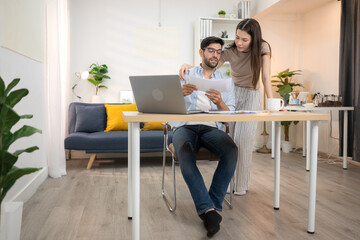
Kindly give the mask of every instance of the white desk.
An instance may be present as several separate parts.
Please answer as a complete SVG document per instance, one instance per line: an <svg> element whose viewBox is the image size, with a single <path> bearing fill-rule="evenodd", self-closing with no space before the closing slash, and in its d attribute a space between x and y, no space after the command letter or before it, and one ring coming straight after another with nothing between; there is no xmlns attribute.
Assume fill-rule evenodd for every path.
<svg viewBox="0 0 360 240"><path fill-rule="evenodd" d="M280 206L279 204L280 198L280 136L281 128L280 121L312 121L311 128L311 154L310 152L311 166L309 192L308 227L308 233L314 233L315 227L316 182L317 172L318 129L318 124L320 120L330 120L329 114L324 114L301 112L284 112L268 113L246 114L193 114L189 115L173 114L146 114L135 112L123 112L123 119L127 122L129 127L128 136L128 218L132 220L132 240L140 240L140 155L139 122L157 122L204 121L221 121L225 122L244 121L275 121L275 146L274 193L274 209L278 210Z"/></svg>
<svg viewBox="0 0 360 240"><path fill-rule="evenodd" d="M302 106L288 106L284 108L287 110L292 110L309 112L332 111L344 111L343 122L343 169L347 169L347 150L348 134L347 136L348 128L348 111L353 111L355 107L320 107L306 108ZM310 121L306 121L303 125L303 156L306 157L306 170L309 171L310 169L310 125L311 125ZM273 122L272 124L272 149L274 149L274 143L275 139L274 134L275 127ZM275 156L275 152L272 151L272 158L276 157Z"/></svg>

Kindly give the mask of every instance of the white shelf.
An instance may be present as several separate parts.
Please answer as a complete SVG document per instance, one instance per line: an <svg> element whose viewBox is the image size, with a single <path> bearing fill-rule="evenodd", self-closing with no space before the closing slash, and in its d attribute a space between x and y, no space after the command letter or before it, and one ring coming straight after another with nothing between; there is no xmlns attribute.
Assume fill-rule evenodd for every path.
<svg viewBox="0 0 360 240"><path fill-rule="evenodd" d="M242 20L244 19L239 19L235 18L237 19L227 18L223 18L207 17L201 17L198 19L206 19L214 21L227 22L231 21L239 23Z"/></svg>

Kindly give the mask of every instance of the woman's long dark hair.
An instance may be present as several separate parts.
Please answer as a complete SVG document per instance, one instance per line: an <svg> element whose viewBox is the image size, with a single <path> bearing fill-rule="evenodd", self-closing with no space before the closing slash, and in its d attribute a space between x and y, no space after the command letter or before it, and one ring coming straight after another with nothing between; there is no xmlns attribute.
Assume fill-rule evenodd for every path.
<svg viewBox="0 0 360 240"><path fill-rule="evenodd" d="M255 89L259 80L260 72L262 64L261 51L261 46L264 41L268 44L265 40L262 39L262 35L261 28L259 24L255 19L250 18L242 20L237 26L235 31L240 30L247 32L251 37L250 49L251 59L252 82L254 89ZM237 48L235 42L235 40L227 49ZM270 57L271 55L271 49L269 44L270 52Z"/></svg>

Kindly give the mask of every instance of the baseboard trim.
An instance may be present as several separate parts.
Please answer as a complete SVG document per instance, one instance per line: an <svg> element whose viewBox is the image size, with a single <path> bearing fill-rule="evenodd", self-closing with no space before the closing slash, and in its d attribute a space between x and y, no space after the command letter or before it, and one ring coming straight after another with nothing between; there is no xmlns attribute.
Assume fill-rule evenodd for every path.
<svg viewBox="0 0 360 240"><path fill-rule="evenodd" d="M34 173L35 174L33 178L10 200L9 201L9 202L13 202L18 201L25 202L33 196L33 195L41 184L47 179L48 175L48 166L44 167L40 170Z"/></svg>

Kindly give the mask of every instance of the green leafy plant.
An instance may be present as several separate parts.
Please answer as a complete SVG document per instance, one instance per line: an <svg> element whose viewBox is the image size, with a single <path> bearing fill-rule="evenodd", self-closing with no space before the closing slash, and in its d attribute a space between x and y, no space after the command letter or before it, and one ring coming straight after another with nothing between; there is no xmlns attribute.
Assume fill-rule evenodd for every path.
<svg viewBox="0 0 360 240"><path fill-rule="evenodd" d="M225 73L226 75L230 77L231 73L229 68Z"/></svg>
<svg viewBox="0 0 360 240"><path fill-rule="evenodd" d="M287 69L283 71L278 73L277 75L273 75L272 78L276 78L275 79L271 81L273 86L277 87L277 91L284 100L285 103L288 103L290 93L293 92L293 88L297 86L300 87L304 87L300 83L296 83L292 81L292 77L295 75L301 75L302 70L295 70L291 71L288 67ZM292 122L293 121L282 121L281 123L284 127L284 129L285 141L289 141L289 129ZM294 125L298 125L298 121L294 121Z"/></svg>
<svg viewBox="0 0 360 240"><path fill-rule="evenodd" d="M226 15L226 12L224 10L220 10L218 13L218 15Z"/></svg>
<svg viewBox="0 0 360 240"><path fill-rule="evenodd" d="M88 68L90 68L89 75L90 73L90 78L87 80L95 86L95 95L97 95L100 88L106 88L108 87L104 85L100 85L102 84L104 80L102 79L109 79L111 78L107 75L106 74L108 73L108 69L107 65L103 64L101 65L97 64L93 64Z"/></svg>
<svg viewBox="0 0 360 240"><path fill-rule="evenodd" d="M276 92L277 92L281 95L280 96L284 98L284 101L288 102L288 95L293 91L293 87L297 86L302 87L304 87L302 85L298 83L292 82L292 77L295 75L301 75L301 70L296 70L290 71L289 68L279 73L276 75L271 76L276 79L271 81L273 85L274 86L278 88Z"/></svg>
<svg viewBox="0 0 360 240"><path fill-rule="evenodd" d="M11 132L12 127L21 119L28 119L32 118L32 115L18 115L13 108L19 101L29 93L28 89L19 89L11 91L19 82L19 78L15 79L6 87L2 78L0 76L0 192L1 190L0 199L0 205L7 193L19 178L23 176L34 172L40 170L40 168L19 168L14 166L18 159L19 155L25 152L30 153L39 149L36 145L25 149L17 150L13 152L9 152L9 147L17 140L21 138L30 136L36 133L41 133L41 130L35 128L27 125L25 125L13 132Z"/></svg>

